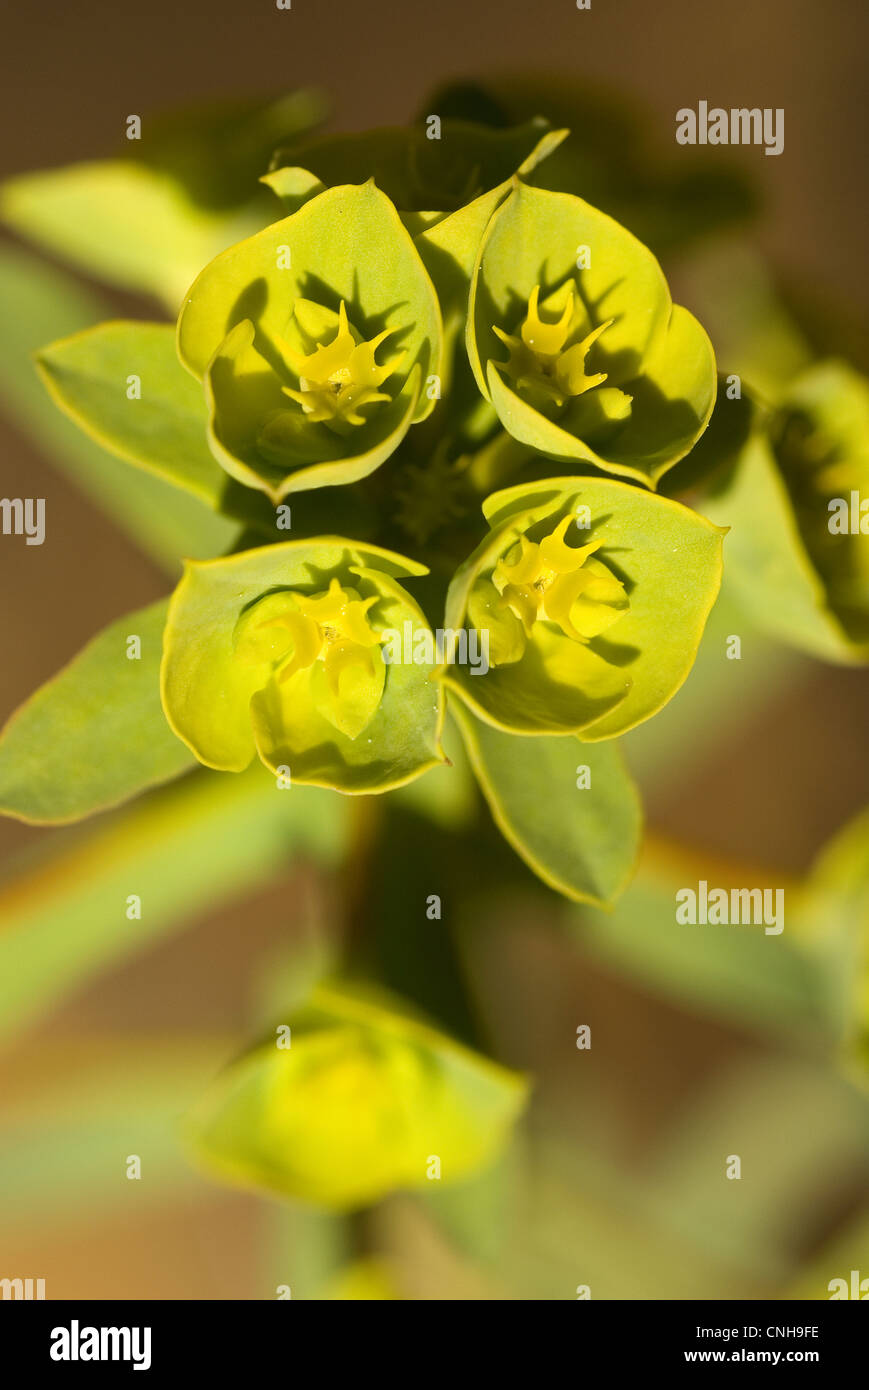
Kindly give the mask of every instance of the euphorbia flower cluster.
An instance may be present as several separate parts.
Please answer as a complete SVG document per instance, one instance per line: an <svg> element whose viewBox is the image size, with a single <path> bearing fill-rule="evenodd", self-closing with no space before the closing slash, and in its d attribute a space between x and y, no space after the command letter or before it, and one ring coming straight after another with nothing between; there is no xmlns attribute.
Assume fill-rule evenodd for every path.
<svg viewBox="0 0 869 1390"><path fill-rule="evenodd" d="M281 203L199 268L172 324L113 321L50 347L40 363L55 399L110 450L185 490L237 525L223 555L187 560L172 596L135 616L142 664L119 662L117 633L110 628L55 683L45 700L54 709L70 689L75 765L92 767L112 736L125 747L72 809L86 815L187 770L195 760L269 796L311 786L362 798L437 776L409 794L431 814L457 761L471 767L501 833L548 886L581 902L610 903L626 883L638 853L641 816L635 788L614 749L578 750L574 740L605 744L661 710L689 673L720 580L722 530L655 489L703 434L716 397L716 365L704 329L671 298L656 257L623 227L576 195L536 186L565 133L538 119L508 130L438 119L433 128L301 138L279 150L261 178ZM203 1160L232 1179L341 1210L375 1201L396 1188L425 1188L435 1160L447 1182L480 1168L506 1143L527 1084L359 985L320 993L293 1014L292 1047L271 1039L225 1072L195 1116L192 1135ZM69 794L44 775L25 811L70 818ZM47 725L41 694L19 725L27 748ZM117 389L127 379L140 384L134 398ZM373 820L365 803L347 821Z"/></svg>
<svg viewBox="0 0 869 1390"><path fill-rule="evenodd" d="M238 772L257 755L275 774L353 794L388 790L447 762L439 739L448 701L509 734L612 738L654 713L671 697L688 673L719 581L721 533L694 512L655 494L657 482L702 435L716 396L715 363L707 336L690 313L674 304L653 253L614 220L572 194L534 186L565 133L534 120L509 131L446 121L434 141L421 129L301 139L281 148L263 179L283 203L272 221L209 261L186 293L177 322L177 361L154 325L113 325L71 351L142 351L150 411L125 415L116 430L139 429L123 453L167 473L165 438L184 419L176 473L246 525L231 555L188 565L169 607L164 639L162 701L169 725L205 765ZM422 639L400 649L434 653L430 663L394 658L387 633L409 631ZM472 678L455 653L486 651Z"/></svg>

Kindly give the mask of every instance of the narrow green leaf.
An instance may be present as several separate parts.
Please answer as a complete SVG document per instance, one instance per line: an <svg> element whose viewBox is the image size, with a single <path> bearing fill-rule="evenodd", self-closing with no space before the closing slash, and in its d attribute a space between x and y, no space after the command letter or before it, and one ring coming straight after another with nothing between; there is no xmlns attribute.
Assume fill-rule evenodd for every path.
<svg viewBox="0 0 869 1390"><path fill-rule="evenodd" d="M508 734L476 719L459 701L452 701L451 711L461 729L471 762L498 827L518 854L545 883L574 900L604 905L612 902L624 887L638 856L642 817L638 793L614 744L586 745L573 736L529 737Z"/></svg>
<svg viewBox="0 0 869 1390"><path fill-rule="evenodd" d="M113 320L51 344L39 353L37 360L50 396L84 431L110 451L193 493L218 510L231 481L213 456L207 444L208 413L202 388L184 369L177 357L174 327L169 324ZM128 385L131 377L138 377L138 387ZM127 391L139 389L141 395L130 397Z"/></svg>
<svg viewBox="0 0 869 1390"><path fill-rule="evenodd" d="M196 763L189 751L168 727L160 702L159 673L168 600L162 600L115 621L94 638L70 664L44 685L14 714L0 736L0 812L38 825L74 821L119 803L152 786L171 779ZM142 655L128 658L128 642L137 637Z"/></svg>
<svg viewBox="0 0 869 1390"><path fill-rule="evenodd" d="M227 549L237 532L238 524L216 514L199 500L147 472L120 464L97 446L57 410L46 408L45 392L31 358L45 343L85 328L107 315L108 306L97 296L85 290L63 271L47 266L30 253L11 247L0 249L0 296L6 309L0 321L0 396L4 410L62 472L143 551L172 574L180 570L180 557L201 558Z"/></svg>

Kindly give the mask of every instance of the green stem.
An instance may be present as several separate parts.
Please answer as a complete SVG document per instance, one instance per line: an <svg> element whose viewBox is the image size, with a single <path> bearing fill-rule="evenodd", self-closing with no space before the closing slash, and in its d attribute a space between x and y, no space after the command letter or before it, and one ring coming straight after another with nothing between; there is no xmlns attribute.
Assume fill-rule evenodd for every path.
<svg viewBox="0 0 869 1390"><path fill-rule="evenodd" d="M382 797L377 795L351 797L350 802L349 844L342 869L341 880L342 921L341 925L342 943L346 966L351 970L364 964L370 956L371 945L366 928L370 917L372 894L372 866L375 861L383 818Z"/></svg>

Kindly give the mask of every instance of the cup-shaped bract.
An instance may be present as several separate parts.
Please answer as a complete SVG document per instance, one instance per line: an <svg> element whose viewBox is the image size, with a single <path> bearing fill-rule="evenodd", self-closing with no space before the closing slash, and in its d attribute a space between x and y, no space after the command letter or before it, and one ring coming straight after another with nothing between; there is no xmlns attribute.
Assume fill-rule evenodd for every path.
<svg viewBox="0 0 869 1390"><path fill-rule="evenodd" d="M355 989L319 988L305 1009L274 1038L233 1064L213 1085L192 1119L192 1141L205 1166L239 1183L337 1210L353 1209L378 1200L395 1190L424 1188L434 1176L447 1183L465 1178L498 1157L524 1105L528 1088L524 1078L471 1051L432 1028Z"/></svg>
<svg viewBox="0 0 869 1390"><path fill-rule="evenodd" d="M481 404L461 345L472 269L490 217L509 192L514 174L529 176L564 140L567 130L554 130L540 117L514 127L499 129L471 122L432 118L411 128L384 128L361 134L336 134L298 141L277 156L274 168L263 179L292 211L327 187L373 178L395 203L435 284L443 314L445 348L439 389L453 429L466 419L479 419Z"/></svg>
<svg viewBox="0 0 869 1390"><path fill-rule="evenodd" d="M652 252L613 219L573 195L532 188L517 180L513 191L490 218L472 277L467 326L468 355L481 392L491 401L505 429L523 444L561 462L594 465L605 471L637 479L652 487L666 470L687 454L706 427L716 398L715 358L706 331L686 309L672 303L665 277Z"/></svg>
<svg viewBox="0 0 869 1390"><path fill-rule="evenodd" d="M455 664L443 664L439 677L485 721L516 734L576 734L589 742L618 736L654 714L672 697L691 669L707 617L719 589L723 532L686 507L624 483L602 479L562 478L513 487L492 495L483 506L491 531L457 572L447 593L446 630L477 629L477 647L488 654L488 670L483 676Z"/></svg>
<svg viewBox="0 0 869 1390"><path fill-rule="evenodd" d="M431 413L435 398L425 384L440 371L443 321L432 281L392 202L372 183L328 189L290 215L221 254L205 268L191 287L178 321L178 351L184 365L204 382L209 411L209 445L230 476L278 501L294 491L355 482L371 473L395 450L411 425Z"/></svg>
<svg viewBox="0 0 869 1390"><path fill-rule="evenodd" d="M170 726L204 765L227 771L244 771L256 754L286 785L307 784L353 793L382 792L408 782L444 759L439 746L444 702L434 675L434 642L422 612L398 580L427 572L424 567L384 550L333 537L263 547L213 561L189 563L170 603L164 641L161 694Z"/></svg>

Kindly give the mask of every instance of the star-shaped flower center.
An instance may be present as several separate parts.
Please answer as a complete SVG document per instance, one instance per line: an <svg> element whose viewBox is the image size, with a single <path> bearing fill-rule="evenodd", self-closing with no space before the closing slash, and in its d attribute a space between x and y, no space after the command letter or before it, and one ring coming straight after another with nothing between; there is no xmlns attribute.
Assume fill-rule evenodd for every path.
<svg viewBox="0 0 869 1390"><path fill-rule="evenodd" d="M363 600L357 590L344 587L333 577L326 592L308 596L294 591L267 595L242 617L236 632L235 649L237 658L249 665L266 665L281 688L302 672L307 671L321 694L323 715L350 738L354 738L367 726L379 706L384 687L385 669L380 647L382 639L368 621L368 610L378 601L376 596Z"/></svg>
<svg viewBox="0 0 869 1390"><path fill-rule="evenodd" d="M565 638L584 644L612 626L630 607L624 585L595 554L603 545L598 541L574 548L566 543L565 534L575 518L571 514L563 518L552 532L538 543L523 536L497 561L490 576L480 576L470 591L467 616L476 628L489 634L489 664L502 667L521 660L530 642L534 642L536 624L554 624Z"/></svg>
<svg viewBox="0 0 869 1390"><path fill-rule="evenodd" d="M574 548L565 543L565 534L574 518L567 515L549 535L536 544L523 536L512 550L496 564L491 580L503 601L522 622L526 635L530 636L536 621L554 622L567 637L583 642L603 631L619 618L627 604L624 587L605 565L591 557L601 548L601 541Z"/></svg>
<svg viewBox="0 0 869 1390"><path fill-rule="evenodd" d="M279 347L287 364L299 381L299 389L284 385L283 392L299 404L311 423L321 422L340 433L348 426L364 425L368 418L361 412L363 407L392 400L391 396L379 388L394 372L404 354L400 352L383 365L376 363L375 354L379 346L398 329L386 329L366 342L348 320L345 303L341 300L337 330L332 342L319 344L311 354L300 353L284 340Z"/></svg>
<svg viewBox="0 0 869 1390"><path fill-rule="evenodd" d="M512 380L518 389L524 389L543 401L561 409L569 400L603 383L608 378L605 372L586 374L585 359L590 349L614 320L608 320L598 325L579 340L575 340L580 327L587 325L587 319L572 285L559 318L551 323L541 318L538 305L540 290L539 284L530 294L526 315L520 326L518 336L506 333L496 325L492 329L509 350L508 362L495 362Z"/></svg>

